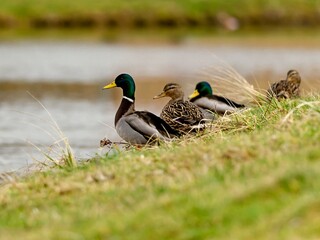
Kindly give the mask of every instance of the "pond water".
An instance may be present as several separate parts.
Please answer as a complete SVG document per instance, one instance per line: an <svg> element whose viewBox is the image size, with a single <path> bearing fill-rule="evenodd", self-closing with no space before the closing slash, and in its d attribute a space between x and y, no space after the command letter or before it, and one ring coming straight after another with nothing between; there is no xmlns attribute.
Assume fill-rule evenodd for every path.
<svg viewBox="0 0 320 240"><path fill-rule="evenodd" d="M152 97L161 92L165 83L175 81L181 83L187 93L192 91L196 82L202 80L202 73L209 67L224 62L228 63L241 74L261 86L266 87L268 83L285 77L288 69L297 69L302 74L305 89L318 88L320 75L320 49L255 47L248 47L220 45L214 46L191 44L148 46L116 44L66 42L45 42L25 41L21 42L0 42L0 172L17 170L30 164L36 160L41 161L44 157L42 153L38 151L36 147L47 150L62 138L56 131L48 112L57 123L63 133L68 139L78 159L87 159L100 152L99 141L105 137L115 141L120 140L113 127L113 119L121 98L121 91L117 89L101 91L103 86L114 79L119 73L126 72L135 77L137 88L136 96L137 100L136 108L151 111L158 114L167 100L152 101Z"/></svg>

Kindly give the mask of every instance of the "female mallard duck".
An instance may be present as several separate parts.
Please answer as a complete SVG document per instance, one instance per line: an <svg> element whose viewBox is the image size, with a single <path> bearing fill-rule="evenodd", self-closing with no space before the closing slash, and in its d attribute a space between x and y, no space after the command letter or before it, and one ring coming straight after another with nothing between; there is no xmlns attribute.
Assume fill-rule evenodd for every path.
<svg viewBox="0 0 320 240"><path fill-rule="evenodd" d="M165 85L163 92L153 98L156 99L166 97L170 97L171 99L165 106L161 112L160 117L169 125L174 129L178 131L182 134L187 134L185 133L193 132L196 130L201 130L205 127L200 123L204 119L204 115L198 107L192 103L188 101L184 101L184 94L181 88L181 86L175 83L170 83Z"/></svg>
<svg viewBox="0 0 320 240"><path fill-rule="evenodd" d="M294 97L298 97L300 93L299 92L299 87L301 82L301 78L299 74L296 70L289 70L287 74L287 76L285 80L281 80L272 84L268 90L267 93L267 97L269 100L274 97L280 100L281 99L286 99Z"/></svg>
<svg viewBox="0 0 320 240"><path fill-rule="evenodd" d="M105 86L103 89L108 89L116 87L122 88L123 92L123 98L120 105L118 110L115 116L115 126L116 130L120 137L131 144L146 144L159 139L163 140L167 140L173 137L178 135L178 132L173 129L163 120L152 113L147 111L135 111L135 84L133 79L130 75L126 74L120 74L113 82Z"/></svg>
<svg viewBox="0 0 320 240"><path fill-rule="evenodd" d="M216 113L222 115L224 114L233 112L238 109L246 106L239 104L227 98L221 96L215 95L213 95L212 90L212 89L209 83L205 81L202 81L197 84L195 89L193 93L189 96L190 101L197 105L199 107L206 110L207 111L212 113Z"/></svg>

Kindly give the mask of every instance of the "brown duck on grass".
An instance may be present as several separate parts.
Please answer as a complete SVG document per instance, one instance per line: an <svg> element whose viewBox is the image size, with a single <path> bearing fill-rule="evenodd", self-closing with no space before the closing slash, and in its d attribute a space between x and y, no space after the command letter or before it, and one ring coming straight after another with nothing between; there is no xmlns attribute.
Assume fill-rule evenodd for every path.
<svg viewBox="0 0 320 240"><path fill-rule="evenodd" d="M184 94L182 90L180 85L175 83L170 83L165 85L163 92L153 98L156 99L166 97L170 97L170 100L165 106L162 110L160 117L172 128L176 130L182 134L186 134L192 132L196 132L200 130L204 130L204 125L202 124L205 117L200 108L199 108L194 104L188 101L184 101Z"/></svg>
<svg viewBox="0 0 320 240"><path fill-rule="evenodd" d="M297 97L299 97L300 93L299 86L300 88L301 78L298 72L299 71L294 70L289 70L287 74L287 76L285 80L281 80L272 84L268 90L267 93L267 97L270 101L273 97L279 100L282 99L287 99Z"/></svg>
<svg viewBox="0 0 320 240"><path fill-rule="evenodd" d="M179 135L178 131L173 129L163 120L159 117L150 112L146 111L135 111L135 84L133 78L128 74L120 74L113 82L105 86L103 89L108 89L116 87L122 88L123 92L123 97L121 103L117 112L115 116L115 126L116 130L120 137L126 141L131 144L138 145L150 143L157 142L157 140L168 140Z"/></svg>

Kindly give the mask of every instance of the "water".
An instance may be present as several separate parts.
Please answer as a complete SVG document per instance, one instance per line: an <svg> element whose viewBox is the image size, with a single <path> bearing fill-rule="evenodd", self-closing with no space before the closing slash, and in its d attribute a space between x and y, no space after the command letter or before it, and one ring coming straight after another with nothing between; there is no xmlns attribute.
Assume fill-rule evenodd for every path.
<svg viewBox="0 0 320 240"><path fill-rule="evenodd" d="M102 91L102 86L111 81L121 72L127 72L135 76L137 88L136 96L137 100L137 108L142 110L147 109L158 114L167 100L152 101L152 96L160 93L164 84L170 81L177 81L182 83L188 93L193 90L195 82L201 80L200 74L206 67L215 65L221 60L229 64L245 76L253 76L255 80L262 78L272 82L284 77L288 70L294 68L299 70L305 82L311 84L319 80L320 49L268 48L257 47L219 46L178 45L148 46L135 46L115 44L47 42L13 42L15 43L0 43L0 172L16 170L31 163L36 159L41 161L44 157L37 151L36 146L46 150L61 138L52 125L52 120L44 108L32 96L36 97L50 113L68 139L78 158L83 159L92 157L99 152L99 142L104 136L116 141L120 140L113 128L113 119L121 98L121 91L117 89Z"/></svg>
<svg viewBox="0 0 320 240"><path fill-rule="evenodd" d="M212 46L186 45L160 46L135 46L115 44L72 43L56 42L18 42L16 43L0 43L0 79L14 81L18 79L35 82L37 81L88 82L112 78L120 72L129 72L135 76L160 77L158 76L183 77L192 75L209 65L214 65L220 59L228 63L245 75L268 70L281 75L291 68L302 69L302 73L319 73L320 55L320 49L286 48L286 49L266 47Z"/></svg>

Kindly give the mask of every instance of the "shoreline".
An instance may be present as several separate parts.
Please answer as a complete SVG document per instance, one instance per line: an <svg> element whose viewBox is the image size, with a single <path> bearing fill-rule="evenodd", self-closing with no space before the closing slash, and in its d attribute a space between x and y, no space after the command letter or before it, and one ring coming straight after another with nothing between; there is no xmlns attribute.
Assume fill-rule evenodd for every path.
<svg viewBox="0 0 320 240"><path fill-rule="evenodd" d="M122 152L117 149L113 155L104 154L76 167L62 165L47 171L33 173L27 176L6 183L0 186L1 223L2 237L9 240L24 237L28 239L68 239L72 236L80 236L74 239L118 238L129 239L155 239L184 238L189 230L195 239L213 238L234 239L263 238L273 239L278 237L280 231L283 238L290 239L294 236L299 236L303 239L313 236L318 236L319 219L315 213L318 207L320 166L319 161L320 152L317 144L319 137L319 94L299 99L264 104L224 118L218 119L214 129L201 136L195 136L164 144L158 147L135 148ZM298 219L301 223L292 228L291 219ZM280 226L280 230L274 231L275 224ZM142 224L141 218L149 220Z"/></svg>

